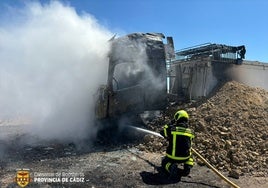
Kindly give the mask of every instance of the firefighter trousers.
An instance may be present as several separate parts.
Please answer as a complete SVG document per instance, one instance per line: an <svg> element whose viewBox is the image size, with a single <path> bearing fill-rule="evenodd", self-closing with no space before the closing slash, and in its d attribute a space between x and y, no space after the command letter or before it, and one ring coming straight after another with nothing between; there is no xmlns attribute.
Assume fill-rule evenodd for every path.
<svg viewBox="0 0 268 188"><path fill-rule="evenodd" d="M162 161L161 165L165 172L173 176L188 176L192 167L193 167L194 163L192 156L185 160L178 160L170 159L169 157L165 156ZM184 164L184 168L183 169L179 169L177 166L177 164L181 164L182 163Z"/></svg>

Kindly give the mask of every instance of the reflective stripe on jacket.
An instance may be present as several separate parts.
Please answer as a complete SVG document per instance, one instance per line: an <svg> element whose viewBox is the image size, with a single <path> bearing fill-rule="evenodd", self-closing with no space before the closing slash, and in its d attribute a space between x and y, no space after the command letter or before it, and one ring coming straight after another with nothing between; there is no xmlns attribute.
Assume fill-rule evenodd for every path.
<svg viewBox="0 0 268 188"><path fill-rule="evenodd" d="M180 126L173 126L165 125L163 129L160 133L163 136L169 141L169 144L166 151L166 156L172 159L177 160L187 160L191 155L191 149L192 141L194 137L194 135L191 130L192 129L182 127Z"/></svg>

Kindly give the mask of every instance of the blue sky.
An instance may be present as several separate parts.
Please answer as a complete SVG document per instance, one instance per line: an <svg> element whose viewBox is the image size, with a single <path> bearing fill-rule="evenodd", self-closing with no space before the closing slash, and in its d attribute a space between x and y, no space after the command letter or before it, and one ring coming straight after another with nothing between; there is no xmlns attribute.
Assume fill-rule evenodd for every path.
<svg viewBox="0 0 268 188"><path fill-rule="evenodd" d="M172 36L174 40L176 50L192 46L209 42L230 45L234 46L245 45L247 50L246 57L247 60L254 60L262 62L268 62L268 13L267 9L268 5L268 0L171 0L78 0L60 0L64 3L74 7L78 14L88 13L92 15L98 20L100 24L107 28L114 33L126 34L136 32L160 32L165 34L165 36ZM22 6L23 0L2 0L0 3L0 10L3 15L7 4L15 7ZM50 2L41 0L42 3Z"/></svg>

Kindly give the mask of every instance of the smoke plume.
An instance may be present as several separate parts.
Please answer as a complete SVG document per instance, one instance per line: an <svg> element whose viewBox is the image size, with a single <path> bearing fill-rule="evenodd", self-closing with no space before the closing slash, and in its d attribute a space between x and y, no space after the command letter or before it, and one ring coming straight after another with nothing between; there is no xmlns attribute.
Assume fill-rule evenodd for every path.
<svg viewBox="0 0 268 188"><path fill-rule="evenodd" d="M128 109L137 111L131 115L134 115L142 111L141 109L150 110L159 110L163 106L163 102L166 98L166 76L162 73L166 71L164 59L165 58L163 48L161 44L162 37L157 35L144 35L140 33L135 33L135 34L123 37L122 37L113 43L112 54L111 59L118 64L114 68L113 85L114 90L120 90L119 92L127 94L127 99L124 99L121 93L122 101L126 100L125 106L132 106ZM127 125L132 125L137 123L137 117L132 116L128 113L125 117L123 117L118 123L121 128L123 128Z"/></svg>
<svg viewBox="0 0 268 188"><path fill-rule="evenodd" d="M125 37L121 37L121 40L117 43L119 43L113 51L113 59L117 60L119 64L116 67L114 74L115 79L120 81L118 85L120 88L124 88L137 85L143 83L141 82L146 82L147 85L151 86L154 90L157 89L161 90L166 88L166 77L163 79L160 74L155 73L152 67L153 65L148 65L149 58L147 53L148 47L146 43L143 39L130 40L126 35ZM161 37L154 37L161 41ZM161 54L153 54L156 56L161 56ZM151 93L151 95L157 95L157 93ZM157 48L156 44L154 44L154 48ZM121 63L125 61L127 63Z"/></svg>
<svg viewBox="0 0 268 188"><path fill-rule="evenodd" d="M12 13L6 13L7 17L1 19L0 24L0 108L0 119L13 118L20 116L30 118L32 126L29 132L45 139L58 139L60 140L82 138L94 133L94 125L93 121L94 115L94 95L99 85L105 83L107 79L107 70L108 64L107 56L109 49L108 41L112 35L106 28L102 27L94 17L88 14L78 15L74 8L62 4L58 2L53 2L43 5L36 3L25 4L25 7L19 10L12 8ZM2 21L8 19L9 14L12 14L11 22Z"/></svg>

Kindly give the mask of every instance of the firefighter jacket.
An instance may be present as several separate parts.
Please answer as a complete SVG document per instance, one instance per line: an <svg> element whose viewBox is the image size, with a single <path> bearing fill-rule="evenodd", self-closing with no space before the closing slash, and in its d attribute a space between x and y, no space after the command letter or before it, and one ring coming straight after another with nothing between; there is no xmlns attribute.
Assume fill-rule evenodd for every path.
<svg viewBox="0 0 268 188"><path fill-rule="evenodd" d="M184 127L189 127L184 125L186 124L178 124L180 125L176 125L168 126L170 125L165 125L160 133L160 134L168 140L169 144L166 151L166 156L171 159L176 160L186 160L190 158L191 156L191 149L192 141L194 137L194 135L191 130L191 129Z"/></svg>

